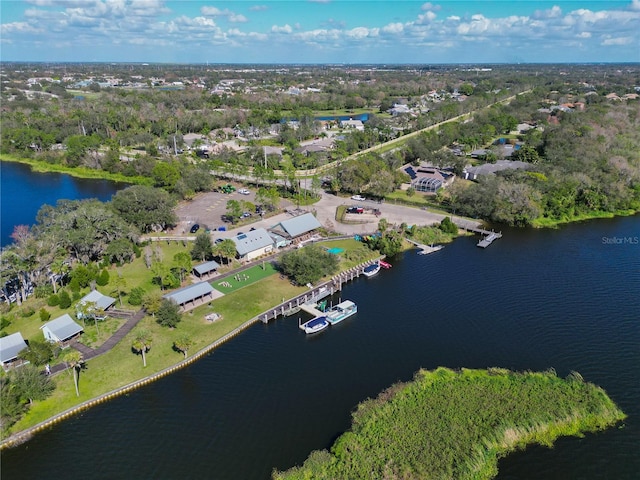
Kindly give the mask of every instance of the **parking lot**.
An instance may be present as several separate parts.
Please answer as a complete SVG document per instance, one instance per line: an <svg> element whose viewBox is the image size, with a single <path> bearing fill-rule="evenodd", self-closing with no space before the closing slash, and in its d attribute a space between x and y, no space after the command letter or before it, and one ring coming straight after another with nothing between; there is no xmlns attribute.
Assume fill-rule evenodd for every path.
<svg viewBox="0 0 640 480"><path fill-rule="evenodd" d="M179 219L179 223L171 233L175 235L189 234L191 227L196 223L200 225L200 232L207 228L214 230L221 226L225 226L228 229L233 226L229 223L225 223L222 218L226 213L226 205L229 200L246 201L256 204L255 189L249 189L249 195L242 195L237 191L228 194L217 192L208 192L197 195L193 200L183 202L175 208L175 212ZM285 208L292 205L290 201L281 200L280 207ZM261 218L254 213L252 217L257 219Z"/></svg>

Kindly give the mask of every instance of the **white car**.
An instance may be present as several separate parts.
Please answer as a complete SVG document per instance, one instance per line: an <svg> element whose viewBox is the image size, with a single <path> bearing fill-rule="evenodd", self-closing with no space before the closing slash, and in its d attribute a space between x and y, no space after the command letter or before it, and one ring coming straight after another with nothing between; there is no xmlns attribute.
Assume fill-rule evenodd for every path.
<svg viewBox="0 0 640 480"><path fill-rule="evenodd" d="M354 195L350 198L353 200L358 201L365 201L366 199L366 198L360 195Z"/></svg>
<svg viewBox="0 0 640 480"><path fill-rule="evenodd" d="M246 189L242 188L244 189L239 189L238 192L239 193L243 195L249 195L250 193L251 192L247 189Z"/></svg>

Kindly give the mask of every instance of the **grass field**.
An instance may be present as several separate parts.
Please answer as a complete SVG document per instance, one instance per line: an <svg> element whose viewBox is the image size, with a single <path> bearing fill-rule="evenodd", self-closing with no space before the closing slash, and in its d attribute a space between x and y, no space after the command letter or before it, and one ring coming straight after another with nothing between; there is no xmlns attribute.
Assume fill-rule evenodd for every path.
<svg viewBox="0 0 640 480"><path fill-rule="evenodd" d="M215 289L223 293L228 294L242 288L244 288L269 276L278 273L275 267L270 261L266 261L260 265L256 265L247 270L244 270L241 274L229 275L225 277L217 279L211 283Z"/></svg>

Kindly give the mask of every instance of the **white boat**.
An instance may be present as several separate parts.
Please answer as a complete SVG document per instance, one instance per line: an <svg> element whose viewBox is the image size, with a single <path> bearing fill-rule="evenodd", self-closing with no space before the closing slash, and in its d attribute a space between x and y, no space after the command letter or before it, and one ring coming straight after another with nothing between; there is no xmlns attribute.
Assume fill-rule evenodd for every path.
<svg viewBox="0 0 640 480"><path fill-rule="evenodd" d="M380 263L376 262L364 268L363 273L365 276L370 277L375 275L376 274L380 271Z"/></svg>
<svg viewBox="0 0 640 480"><path fill-rule="evenodd" d="M325 329L330 325L329 322L325 316L319 316L299 325L299 328L303 330L307 334L311 334L319 332Z"/></svg>
<svg viewBox="0 0 640 480"><path fill-rule="evenodd" d="M332 307L332 308L325 312L326 317L330 324L332 325L336 324L345 319L357 313L357 306L353 301L346 300Z"/></svg>

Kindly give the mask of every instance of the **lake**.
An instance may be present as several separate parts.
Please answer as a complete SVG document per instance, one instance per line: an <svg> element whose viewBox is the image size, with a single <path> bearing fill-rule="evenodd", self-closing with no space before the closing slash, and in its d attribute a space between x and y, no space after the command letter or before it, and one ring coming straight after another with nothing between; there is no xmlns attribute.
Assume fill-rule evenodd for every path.
<svg viewBox="0 0 640 480"><path fill-rule="evenodd" d="M35 224L37 211L45 204L55 205L58 199L68 199L73 200L89 198L96 198L103 201L108 201L114 193L128 185L124 183L95 179L82 179L59 173L36 173L32 171L29 165L11 162L0 162L0 191L1 195L0 210L0 246L4 247L12 243L11 236L14 226L23 224L30 225Z"/></svg>
<svg viewBox="0 0 640 480"><path fill-rule="evenodd" d="M358 314L315 336L306 336L297 328L298 316L255 325L205 358L187 368L139 390L85 412L35 436L30 442L2 453L2 479L38 479L57 471L66 478L92 478L217 479L268 479L273 468L284 469L302 463L312 450L327 448L350 426L350 414L358 403L396 382L409 380L419 368L483 368L496 366L519 370L545 370L553 367L561 377L577 370L586 380L601 385L629 416L622 426L580 438L560 439L554 448L532 447L501 460L499 480L637 478L640 471L640 313L640 216L575 223L556 230L503 230L504 236L484 251L476 247L477 238L462 237L435 254L422 256L410 251L390 260L394 267L368 279L363 277L349 284L333 301L352 299L359 308Z"/></svg>

